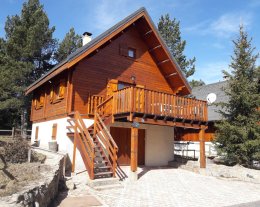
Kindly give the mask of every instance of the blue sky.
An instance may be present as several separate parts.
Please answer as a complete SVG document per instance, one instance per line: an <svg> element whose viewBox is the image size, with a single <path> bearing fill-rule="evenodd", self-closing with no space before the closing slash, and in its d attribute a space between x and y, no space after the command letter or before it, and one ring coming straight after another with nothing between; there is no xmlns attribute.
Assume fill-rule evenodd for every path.
<svg viewBox="0 0 260 207"><path fill-rule="evenodd" d="M61 1L41 0L45 10L49 17L51 26L57 27L54 36L61 40L71 27L74 27L77 33L81 34L86 31L92 32L94 37L98 35L134 11L143 6L147 9L155 24L157 24L159 17L163 14L169 13L172 18L176 17L181 23L182 38L187 41L185 53L188 57L196 56L196 74L190 78L201 79L207 83L213 83L222 80L222 69L229 70L228 66L230 62L230 57L233 52L233 48L232 39L237 38L239 24L243 23L250 36L253 37L253 44L256 48L256 52L259 52L260 44L260 0L160 0L84 0L65 0ZM22 6L23 0L0 0L0 36L4 38L4 26L7 15L19 14ZM256 65L260 65L259 59Z"/></svg>

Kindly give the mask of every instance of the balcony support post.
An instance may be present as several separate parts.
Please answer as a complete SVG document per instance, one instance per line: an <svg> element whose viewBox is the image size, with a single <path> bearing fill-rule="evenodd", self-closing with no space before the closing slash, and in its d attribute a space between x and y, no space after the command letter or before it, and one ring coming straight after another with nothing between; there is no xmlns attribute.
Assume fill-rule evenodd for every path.
<svg viewBox="0 0 260 207"><path fill-rule="evenodd" d="M137 180L137 173L138 157L138 128L132 127L131 128L131 166L130 179L133 181Z"/></svg>
<svg viewBox="0 0 260 207"><path fill-rule="evenodd" d="M200 149L200 168L206 168L206 162L205 147L205 131L207 127L203 125L201 125L199 132Z"/></svg>

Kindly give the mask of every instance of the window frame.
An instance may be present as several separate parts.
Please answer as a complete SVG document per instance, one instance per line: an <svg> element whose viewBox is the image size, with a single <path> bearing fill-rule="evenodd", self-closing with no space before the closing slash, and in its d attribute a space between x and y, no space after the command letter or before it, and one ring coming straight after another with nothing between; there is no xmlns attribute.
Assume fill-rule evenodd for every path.
<svg viewBox="0 0 260 207"><path fill-rule="evenodd" d="M131 58L132 59L136 59L136 49L131 47L128 47L127 52L127 57ZM132 52L133 54L133 56L129 56L131 55L128 53Z"/></svg>

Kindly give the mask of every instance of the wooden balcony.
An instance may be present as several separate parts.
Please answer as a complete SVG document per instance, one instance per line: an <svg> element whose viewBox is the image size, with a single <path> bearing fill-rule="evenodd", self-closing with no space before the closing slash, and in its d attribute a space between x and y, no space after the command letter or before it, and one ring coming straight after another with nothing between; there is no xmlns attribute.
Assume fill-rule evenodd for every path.
<svg viewBox="0 0 260 207"><path fill-rule="evenodd" d="M104 114L111 115L113 114L115 121L134 121L142 123L164 125L169 126L173 126L189 128L194 128L198 129L200 124L205 124L207 121L207 104L205 101L182 97L157 91L150 90L142 88L134 87L128 87L114 92L113 96L105 101L103 112ZM90 100L89 111L94 113L94 111L97 106L104 99L98 98L93 96Z"/></svg>
<svg viewBox="0 0 260 207"><path fill-rule="evenodd" d="M165 93L141 88L134 87L130 87L115 92L113 96L113 114L117 120L122 119L127 115L127 121L135 121L153 124L157 124L174 126L178 126L190 128L199 128L198 125L207 122L207 102L190 98L181 97L170 94Z"/></svg>
<svg viewBox="0 0 260 207"><path fill-rule="evenodd" d="M103 96L95 95L91 95L93 96L89 96L88 101L88 115L90 116L94 116L95 112L95 110L99 104L100 105L104 100L104 97Z"/></svg>

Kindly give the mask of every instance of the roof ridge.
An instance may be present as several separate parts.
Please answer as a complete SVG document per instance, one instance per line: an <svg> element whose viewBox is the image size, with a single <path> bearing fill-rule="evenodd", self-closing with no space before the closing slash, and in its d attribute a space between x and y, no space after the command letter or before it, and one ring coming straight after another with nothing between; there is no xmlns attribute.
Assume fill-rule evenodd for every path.
<svg viewBox="0 0 260 207"><path fill-rule="evenodd" d="M194 87L192 90L199 88L203 88L208 86L222 84L220 83L228 82L228 80L222 80L224 81L220 81L213 83L207 84L200 86Z"/></svg>

